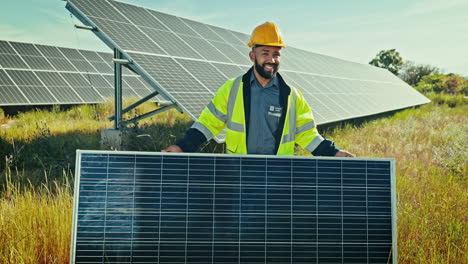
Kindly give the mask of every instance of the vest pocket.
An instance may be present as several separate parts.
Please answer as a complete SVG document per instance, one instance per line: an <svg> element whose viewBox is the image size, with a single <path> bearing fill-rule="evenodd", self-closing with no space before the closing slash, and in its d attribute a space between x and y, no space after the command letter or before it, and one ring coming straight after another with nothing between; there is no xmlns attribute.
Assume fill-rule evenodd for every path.
<svg viewBox="0 0 468 264"><path fill-rule="evenodd" d="M243 134L243 133L231 130L232 129L226 128L226 149L228 154L240 154L242 153L237 153L240 142L242 140Z"/></svg>

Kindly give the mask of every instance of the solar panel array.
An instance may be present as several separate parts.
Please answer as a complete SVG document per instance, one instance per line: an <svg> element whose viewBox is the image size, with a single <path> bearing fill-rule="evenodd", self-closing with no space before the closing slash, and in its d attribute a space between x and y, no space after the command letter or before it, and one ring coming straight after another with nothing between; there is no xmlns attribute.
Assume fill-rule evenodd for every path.
<svg viewBox="0 0 468 264"><path fill-rule="evenodd" d="M246 72L251 65L248 55L249 50L246 44L249 38L247 34L242 33L159 12L154 10L111 0L68 0L67 8L81 20L84 24L97 27L96 35L110 45L117 47L130 59L134 61L134 67L154 81L154 87L171 98L195 120L220 86L229 78L233 78ZM317 124L321 124L379 113L426 103L427 99L388 71L368 65L360 64L333 58L288 46L283 52L281 68L281 72L289 84L301 90L314 111Z"/></svg>
<svg viewBox="0 0 468 264"><path fill-rule="evenodd" d="M114 97L114 73L111 53L98 52L92 51L9 41L0 41L0 105L30 105L53 104L70 104L99 103L103 102L108 98ZM132 97L141 98L155 91L141 77L125 68L123 78L123 93L125 97Z"/></svg>
<svg viewBox="0 0 468 264"><path fill-rule="evenodd" d="M352 159L239 155L82 151L78 151L75 186L73 232L71 258L71 263L310 263L397 263L394 161L387 159Z"/></svg>

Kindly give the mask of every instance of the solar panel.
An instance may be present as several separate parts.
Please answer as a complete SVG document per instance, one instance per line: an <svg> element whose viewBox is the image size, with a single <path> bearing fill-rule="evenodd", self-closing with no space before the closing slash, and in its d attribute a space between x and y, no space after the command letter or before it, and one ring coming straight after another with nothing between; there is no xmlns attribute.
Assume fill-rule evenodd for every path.
<svg viewBox="0 0 468 264"><path fill-rule="evenodd" d="M71 263L317 263L397 263L394 159L336 158L242 155L90 151L77 151Z"/></svg>
<svg viewBox="0 0 468 264"><path fill-rule="evenodd" d="M103 102L108 98L114 97L114 73L111 53L107 53L26 43L7 41L0 41L0 105L29 105L52 104L72 104L95 103ZM128 98L133 97L142 98L150 94L154 91L141 77L128 70L124 70L122 79L123 83L123 95ZM162 100L162 96L157 96L154 101Z"/></svg>
<svg viewBox="0 0 468 264"><path fill-rule="evenodd" d="M218 86L229 78L233 78L245 72L251 65L248 55L249 50L246 45L249 35L129 4L111 0L68 0L67 7L82 23L98 28L94 33L112 48L118 48L126 58L133 62L133 68L140 74L148 78L154 88L172 100L195 120L212 97ZM386 70L367 65L347 61L287 46L283 51L281 72L288 83L302 91L315 113L317 125L375 114L426 103L430 101L398 78ZM200 72L214 67L220 73L214 73L208 70L202 74ZM187 95L196 94L195 98Z"/></svg>

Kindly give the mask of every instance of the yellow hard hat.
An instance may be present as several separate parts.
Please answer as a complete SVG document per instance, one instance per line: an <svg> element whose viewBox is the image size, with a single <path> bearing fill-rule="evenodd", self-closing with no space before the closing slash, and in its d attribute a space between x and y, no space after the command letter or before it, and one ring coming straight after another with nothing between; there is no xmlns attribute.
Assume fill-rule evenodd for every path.
<svg viewBox="0 0 468 264"><path fill-rule="evenodd" d="M250 41L247 45L250 47L256 45L275 46L284 48L285 46L280 29L272 22L266 22L258 26L252 32Z"/></svg>

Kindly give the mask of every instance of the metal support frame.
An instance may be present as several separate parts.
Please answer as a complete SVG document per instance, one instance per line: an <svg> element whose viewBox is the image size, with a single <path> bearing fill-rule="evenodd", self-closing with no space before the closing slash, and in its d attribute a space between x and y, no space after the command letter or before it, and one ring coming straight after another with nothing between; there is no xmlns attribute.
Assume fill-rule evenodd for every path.
<svg viewBox="0 0 468 264"><path fill-rule="evenodd" d="M122 64L117 60L120 60L122 56L121 52L117 49L115 47L114 52L114 75L115 97L115 113L114 128L115 130L119 130L121 129L122 121Z"/></svg>
<svg viewBox="0 0 468 264"><path fill-rule="evenodd" d="M100 29L73 4L67 1L66 8L84 25L75 25L76 28L81 29L88 30L94 33L99 38L109 47L114 50L114 56L113 60L114 66L115 108L115 115L109 118L110 120L114 120L114 128L117 130L121 130L129 123L136 122L140 120L165 111L170 109L175 108L180 112L187 112L193 119L197 119L189 113L182 105L178 105L174 97L161 87L159 83L155 80L136 63L134 63L129 55L123 50L111 39L107 35L100 31ZM157 91L146 96L130 106L122 110L122 65L140 76ZM160 103L161 108L147 113L127 121L122 121L122 115L135 108L158 94L161 94L164 98L169 100Z"/></svg>
<svg viewBox="0 0 468 264"><path fill-rule="evenodd" d="M78 29L90 30L91 31L96 31L96 28L91 26L81 25L75 24L74 27Z"/></svg>
<svg viewBox="0 0 468 264"><path fill-rule="evenodd" d="M141 120L149 117L177 107L176 103L171 105L165 106L161 108L157 109L141 115L129 120L124 121L123 124L127 125L127 124L131 123L135 123Z"/></svg>
<svg viewBox="0 0 468 264"><path fill-rule="evenodd" d="M166 105L163 107L147 113L141 115L129 120L123 121L122 115L137 107L160 93L156 91L148 95L129 106L124 109L122 109L122 71L122 65L125 65L126 67L132 69L127 65L132 64L132 62L123 58L123 54L115 47L113 60L114 66L114 75L115 97L115 114L108 119L114 120L114 130L120 130L124 127L130 123L135 123L143 119L170 109L178 106L173 103Z"/></svg>
<svg viewBox="0 0 468 264"><path fill-rule="evenodd" d="M122 110L122 115L137 107L150 99L155 96L159 94L157 91L154 92L148 95L136 102L126 108ZM115 115L110 117L109 116L109 120L113 120L115 119Z"/></svg>

